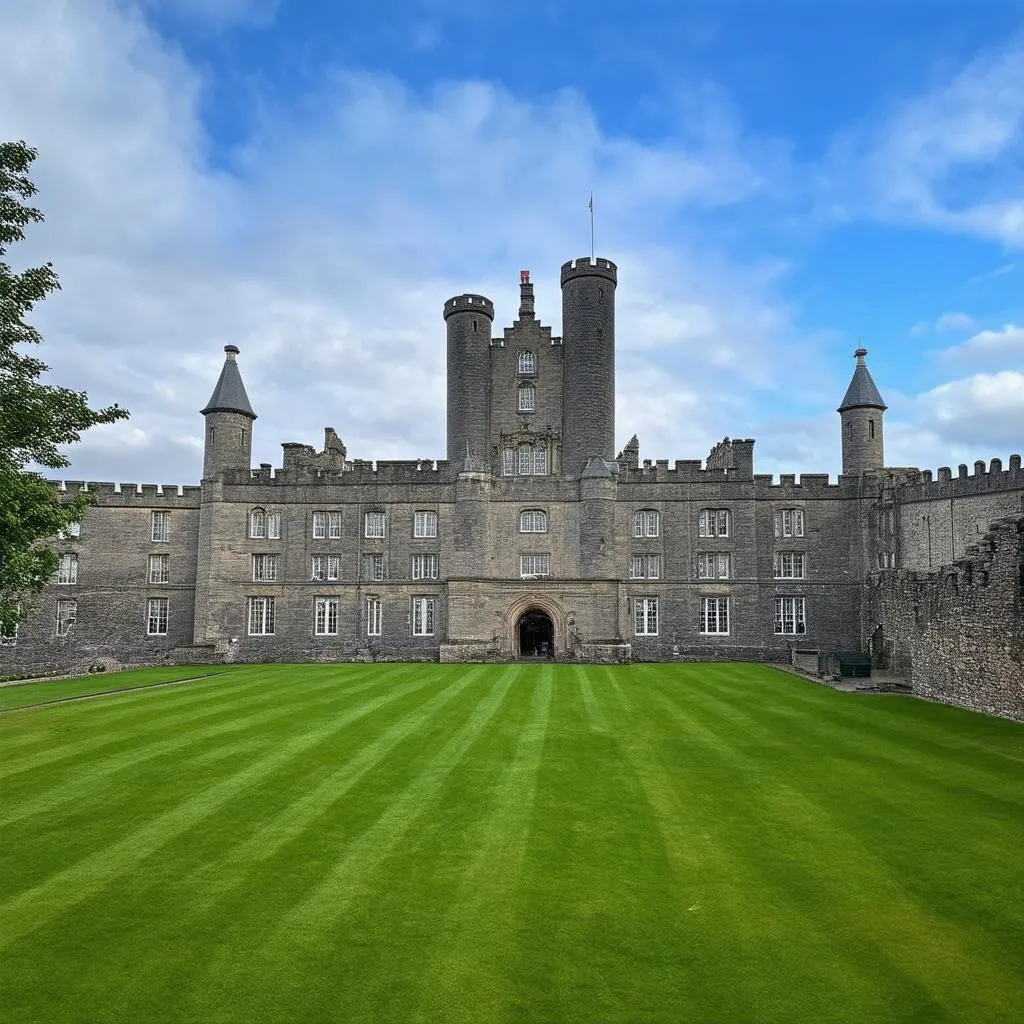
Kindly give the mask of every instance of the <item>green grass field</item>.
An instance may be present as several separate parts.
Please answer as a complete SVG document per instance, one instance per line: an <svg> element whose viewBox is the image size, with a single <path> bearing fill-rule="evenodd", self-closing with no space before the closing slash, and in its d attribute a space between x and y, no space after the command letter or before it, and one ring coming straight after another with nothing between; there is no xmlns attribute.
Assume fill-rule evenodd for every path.
<svg viewBox="0 0 1024 1024"><path fill-rule="evenodd" d="M903 698L841 694L758 666L409 666L239 666L202 680L0 713L0 1020L14 1022L647 1022L1019 1022L1024 1008L1024 726ZM7 707L82 693L73 685L57 682L2 691ZM178 668L85 681L107 690L202 674Z"/></svg>

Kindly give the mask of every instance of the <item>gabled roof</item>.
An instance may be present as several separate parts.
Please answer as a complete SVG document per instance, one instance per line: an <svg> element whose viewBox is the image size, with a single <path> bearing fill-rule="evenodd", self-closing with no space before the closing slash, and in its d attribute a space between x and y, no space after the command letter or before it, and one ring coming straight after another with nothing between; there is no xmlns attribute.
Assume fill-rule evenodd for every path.
<svg viewBox="0 0 1024 1024"><path fill-rule="evenodd" d="M841 404L838 409L839 413L857 407L872 407L884 410L887 408L869 372L864 360L868 350L859 347L854 354L858 360L852 379Z"/></svg>
<svg viewBox="0 0 1024 1024"><path fill-rule="evenodd" d="M256 415L253 411L244 386L236 360L239 349L233 345L227 345L225 349L225 362L219 378L207 406L200 413L204 415L213 412L237 412L255 419Z"/></svg>

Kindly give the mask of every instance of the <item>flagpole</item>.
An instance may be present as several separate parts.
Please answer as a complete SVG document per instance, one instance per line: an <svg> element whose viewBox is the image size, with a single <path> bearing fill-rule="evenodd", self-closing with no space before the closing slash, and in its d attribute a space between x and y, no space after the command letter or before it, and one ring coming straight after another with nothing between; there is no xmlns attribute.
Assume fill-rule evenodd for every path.
<svg viewBox="0 0 1024 1024"><path fill-rule="evenodd" d="M593 262L595 257L594 234L594 219L593 196L591 192L589 204L590 217L591 237L591 258Z"/></svg>

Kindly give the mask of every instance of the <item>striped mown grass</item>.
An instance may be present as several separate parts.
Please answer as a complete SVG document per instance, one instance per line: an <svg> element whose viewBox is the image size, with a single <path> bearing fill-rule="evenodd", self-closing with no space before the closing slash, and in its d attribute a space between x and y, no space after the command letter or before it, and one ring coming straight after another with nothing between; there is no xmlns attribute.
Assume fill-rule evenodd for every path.
<svg viewBox="0 0 1024 1024"><path fill-rule="evenodd" d="M815 1021L1018 1022L1024 1003L1024 727L905 698L846 695L752 665L623 666L240 666L207 679L0 714L0 1019L6 1022L217 1021Z"/></svg>

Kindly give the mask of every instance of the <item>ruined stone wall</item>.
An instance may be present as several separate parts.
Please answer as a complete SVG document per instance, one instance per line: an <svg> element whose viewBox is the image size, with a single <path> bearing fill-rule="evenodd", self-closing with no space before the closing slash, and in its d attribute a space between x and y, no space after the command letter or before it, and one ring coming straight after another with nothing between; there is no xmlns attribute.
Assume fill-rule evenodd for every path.
<svg viewBox="0 0 1024 1024"><path fill-rule="evenodd" d="M917 696L1024 721L1024 516L1017 515L997 520L976 544L968 547L962 559L931 572L903 570L873 572L867 586L866 639L870 639L874 662L907 678Z"/></svg>

